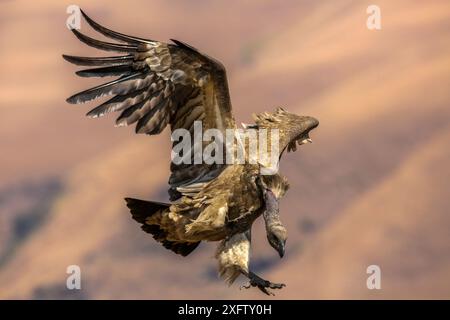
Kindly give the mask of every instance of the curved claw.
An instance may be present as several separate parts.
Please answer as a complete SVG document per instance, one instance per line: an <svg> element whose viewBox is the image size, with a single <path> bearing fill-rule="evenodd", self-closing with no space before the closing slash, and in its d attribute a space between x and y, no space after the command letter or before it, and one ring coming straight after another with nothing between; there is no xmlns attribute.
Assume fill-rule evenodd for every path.
<svg viewBox="0 0 450 320"><path fill-rule="evenodd" d="M248 289L252 287L251 286L250 282L248 282L245 284L240 286L240 290L244 289Z"/></svg>

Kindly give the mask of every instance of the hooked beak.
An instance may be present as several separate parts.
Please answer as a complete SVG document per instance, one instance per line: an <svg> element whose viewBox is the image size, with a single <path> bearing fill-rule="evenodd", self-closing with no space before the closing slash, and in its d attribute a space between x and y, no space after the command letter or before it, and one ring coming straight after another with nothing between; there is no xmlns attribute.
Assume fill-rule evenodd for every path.
<svg viewBox="0 0 450 320"><path fill-rule="evenodd" d="M285 242L282 242L278 248L278 250L277 250L279 254L280 258L284 258L283 257L285 253Z"/></svg>

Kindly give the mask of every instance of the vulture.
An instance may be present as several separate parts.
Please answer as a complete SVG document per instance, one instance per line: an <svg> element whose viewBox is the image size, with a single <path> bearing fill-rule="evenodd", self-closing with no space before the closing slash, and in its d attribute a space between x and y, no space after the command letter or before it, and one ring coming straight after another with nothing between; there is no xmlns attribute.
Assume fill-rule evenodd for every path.
<svg viewBox="0 0 450 320"><path fill-rule="evenodd" d="M88 117L96 118L112 112L121 112L116 121L116 126L129 126L135 124L136 133L152 135L160 134L168 125L172 132L180 128L191 134L198 123L202 130L214 129L225 135L227 130L256 131L273 130L277 132L277 147L267 147L268 153L273 153L278 161L285 150L295 152L296 146L311 142L309 132L318 126L318 120L312 117L295 115L281 108L253 116L255 123L238 130L233 116L225 68L219 61L180 41L171 39L172 43L168 43L126 35L111 30L97 23L81 11L85 20L94 30L113 41L103 41L92 38L74 29L70 30L82 42L99 50L116 52L116 54L99 57L85 57L62 55L68 62L89 68L75 72L80 77L117 77L112 80L76 94L66 99L69 104L80 104L105 96L111 97L87 113ZM142 225L142 229L168 249L183 256L187 256L198 247L201 241L219 241L216 256L218 263L219 274L230 286L240 274L248 278L248 283L240 288L256 287L266 294L274 294L270 289L281 289L285 285L264 279L249 270L252 224L260 215L264 219L268 242L278 253L280 257L284 256L287 231L280 220L278 203L289 187L287 180L276 170L268 170L267 161L253 161L248 157L249 143L245 142L243 148L245 156L244 161L217 161L213 163L187 161L180 163L170 162L169 195L170 203L124 198L133 218ZM191 161L195 144L182 156ZM172 141L173 150L183 141Z"/></svg>

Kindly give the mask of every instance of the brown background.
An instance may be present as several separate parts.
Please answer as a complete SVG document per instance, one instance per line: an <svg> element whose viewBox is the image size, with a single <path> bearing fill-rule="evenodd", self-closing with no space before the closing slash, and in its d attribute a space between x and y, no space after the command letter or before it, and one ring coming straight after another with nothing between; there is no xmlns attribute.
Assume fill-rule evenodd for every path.
<svg viewBox="0 0 450 320"><path fill-rule="evenodd" d="M77 1L96 21L124 33L167 41L171 38L180 39L219 59L227 66L234 110L238 122L251 122L250 114L283 106L289 111L317 117L322 124L312 135L314 143L284 157L280 171L290 178L291 188L281 206L282 218L289 230L287 254L281 261L268 245L260 221L256 226L252 262L255 270L270 280L287 283L287 287L278 293L277 298L450 298L450 171L449 166L450 154L450 3L446 1L375 1L382 9L382 31L369 31L366 27L366 7L374 1L273 1L257 0L235 1L209 1L153 0L146 1ZM168 252L140 230L124 206L124 195L165 201L170 151L167 132L158 137L135 136L131 129L113 127L113 118L94 120L83 117L91 106L73 106L65 103L66 97L99 81L74 77L75 68L62 60L61 53L85 55L95 54L95 50L80 44L65 27L67 1L9 1L0 2L0 298L137 298L265 298L256 290L240 291L237 284L229 288L217 279L213 243L203 245L186 259ZM82 271L82 291L70 291L65 288L66 266L78 264ZM382 290L366 289L366 267L372 264L380 265L382 273ZM82 31L92 34L83 23Z"/></svg>

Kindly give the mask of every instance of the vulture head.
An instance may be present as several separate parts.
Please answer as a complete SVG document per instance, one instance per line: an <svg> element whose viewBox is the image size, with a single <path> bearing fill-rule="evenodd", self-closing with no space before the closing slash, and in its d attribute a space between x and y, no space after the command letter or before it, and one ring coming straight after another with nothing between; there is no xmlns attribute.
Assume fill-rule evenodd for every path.
<svg viewBox="0 0 450 320"><path fill-rule="evenodd" d="M267 238L269 243L278 253L281 259L284 255L285 251L285 246L287 238L287 231L285 227L280 223L270 227L270 232L267 233Z"/></svg>
<svg viewBox="0 0 450 320"><path fill-rule="evenodd" d="M300 116L286 111L282 108L277 108L275 112L266 112L252 115L255 121L254 125L243 125L245 129L255 129L261 132L265 128L267 139L265 150L265 156L258 160L260 167L264 170L264 174L274 174L278 172L279 160L287 148L288 152L297 150L297 144L300 145L311 143L310 132L319 125L319 121L313 117L307 116ZM277 131L278 133L278 140L271 139ZM273 142L278 141L277 149L274 149ZM260 148L262 142L259 138L259 144Z"/></svg>
<svg viewBox="0 0 450 320"><path fill-rule="evenodd" d="M279 148L280 158L286 148L288 152L292 151L296 151L297 147L296 144L301 145L313 142L310 137L310 131L317 127L320 124L318 120L309 116L300 116L286 111L280 107L274 113L264 112L253 116L256 123L256 127L259 129L279 129Z"/></svg>

